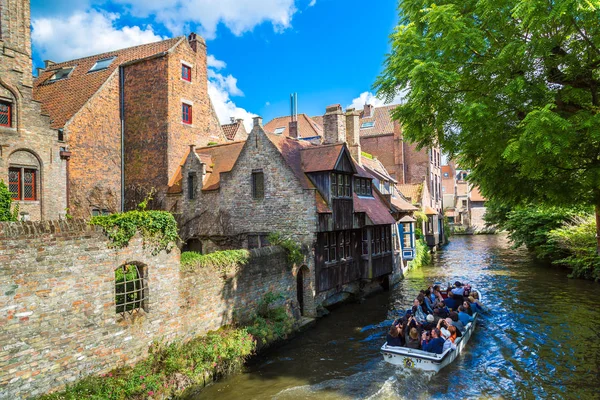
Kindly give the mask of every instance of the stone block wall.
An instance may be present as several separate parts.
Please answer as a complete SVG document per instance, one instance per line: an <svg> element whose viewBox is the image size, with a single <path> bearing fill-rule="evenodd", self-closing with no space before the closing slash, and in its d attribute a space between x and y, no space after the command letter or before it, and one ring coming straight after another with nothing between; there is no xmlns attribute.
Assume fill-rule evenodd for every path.
<svg viewBox="0 0 600 400"><path fill-rule="evenodd" d="M100 230L80 220L37 223L0 223L0 399L14 399L30 397L55 389L90 374L102 373L120 365L133 363L145 356L151 342L157 340L187 339L229 323L233 314L250 315L266 291L283 292L288 303L295 301L295 280L283 250L278 248L265 248L253 252L250 262L234 276L225 279L213 270L207 269L191 272L180 272L178 249L153 256L143 248L141 238L135 238L125 249L114 249ZM130 262L147 267L148 295L147 310L125 317L115 311L115 269Z"/></svg>

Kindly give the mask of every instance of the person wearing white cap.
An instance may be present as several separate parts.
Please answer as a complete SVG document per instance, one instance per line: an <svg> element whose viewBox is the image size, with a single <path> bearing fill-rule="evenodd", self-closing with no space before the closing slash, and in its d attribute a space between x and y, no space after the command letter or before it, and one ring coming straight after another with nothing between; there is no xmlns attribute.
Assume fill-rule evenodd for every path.
<svg viewBox="0 0 600 400"><path fill-rule="evenodd" d="M449 349L455 350L456 346L450 339L451 334L450 331L445 328L441 328L440 333L441 331L441 336L444 340L443 348L443 352L444 352Z"/></svg>

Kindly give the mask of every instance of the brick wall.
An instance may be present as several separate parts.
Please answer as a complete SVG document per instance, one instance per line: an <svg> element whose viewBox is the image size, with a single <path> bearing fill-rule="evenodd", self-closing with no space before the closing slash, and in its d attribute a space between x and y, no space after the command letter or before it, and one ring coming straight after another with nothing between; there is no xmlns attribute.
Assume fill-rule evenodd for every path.
<svg viewBox="0 0 600 400"><path fill-rule="evenodd" d="M71 155L69 162L69 214L79 218L89 217L93 208L109 210L111 212L117 212L121 210L121 130L119 97L119 74L117 69L101 88L88 102L66 125L64 131Z"/></svg>
<svg viewBox="0 0 600 400"><path fill-rule="evenodd" d="M40 223L1 223L0 231L0 399L13 399L34 396L76 380L88 374L101 373L123 364L132 363L144 356L150 343L155 340L184 339L207 332L231 321L232 313L249 316L266 291L285 293L288 304L295 299L295 280L283 249L267 248L253 251L251 261L235 275L226 280L210 269L184 273L179 270L179 250L152 256L142 248L141 239L134 239L126 249L112 249L102 232L80 220ZM114 269L126 263L138 263L147 266L149 300L147 313L142 312L135 318L123 318L115 312Z"/></svg>
<svg viewBox="0 0 600 400"><path fill-rule="evenodd" d="M364 152L371 154L377 157L380 162L381 162L392 177L402 183L402 163L396 163L396 153L400 151L397 147L397 143L394 139L394 134L386 134L382 135L364 136L360 138L361 147Z"/></svg>
<svg viewBox="0 0 600 400"><path fill-rule="evenodd" d="M37 195L35 201L20 201L20 211L28 213L31 220L57 218L66 211L66 162L60 158L60 144L57 139L57 131L50 128L50 121L48 117L41 114L40 104L33 101L32 84L32 67L30 37L30 8L28 0L0 0L0 38L0 100L12 104L12 123L10 127L0 127L0 179L8 182L8 168L16 162L10 157L23 158L18 152L28 152L35 165L26 165L38 169L36 188Z"/></svg>

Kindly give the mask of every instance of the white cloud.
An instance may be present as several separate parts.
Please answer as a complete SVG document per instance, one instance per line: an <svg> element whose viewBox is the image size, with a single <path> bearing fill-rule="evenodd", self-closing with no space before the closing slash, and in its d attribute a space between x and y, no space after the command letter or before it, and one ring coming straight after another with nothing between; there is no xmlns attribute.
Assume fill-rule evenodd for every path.
<svg viewBox="0 0 600 400"><path fill-rule="evenodd" d="M316 1L318 0L311 0L308 6L308 7L312 7L316 5Z"/></svg>
<svg viewBox="0 0 600 400"><path fill-rule="evenodd" d="M353 107L358 110L363 109L365 104L370 104L376 107L382 106L388 104L399 104L403 102L406 93L404 92L400 93L394 97L391 101L387 103L383 100L377 97L372 93L367 91L360 94L359 97L353 99L351 104L346 107Z"/></svg>
<svg viewBox="0 0 600 400"><path fill-rule="evenodd" d="M164 38L154 33L152 26L148 25L144 27L134 26L127 26L120 28L115 28L115 22L120 18L119 14L105 12L92 9L86 12L78 11L66 17L37 18L32 20L33 31L32 38L35 48L43 58L49 58L55 61L62 61L152 42L163 40Z"/></svg>
<svg viewBox="0 0 600 400"><path fill-rule="evenodd" d="M248 133L252 128L253 120L251 119L257 115L237 106L231 99L231 96L244 96L243 92L237 87L237 79L230 74L226 75L216 72L216 69L221 69L225 67L226 63L209 55L208 67L208 92L220 122L224 124L230 123L231 116L236 119L240 118L244 120L244 124Z"/></svg>
<svg viewBox="0 0 600 400"><path fill-rule="evenodd" d="M217 27L221 22L236 35L240 35L265 22L271 23L275 31L279 32L291 26L291 18L297 10L293 0L191 0L184 1L178 0L116 0L128 8L133 15L143 18L153 16L159 22L163 24L175 35L183 34L188 30L198 28L200 33L207 39L213 39L216 34Z"/></svg>

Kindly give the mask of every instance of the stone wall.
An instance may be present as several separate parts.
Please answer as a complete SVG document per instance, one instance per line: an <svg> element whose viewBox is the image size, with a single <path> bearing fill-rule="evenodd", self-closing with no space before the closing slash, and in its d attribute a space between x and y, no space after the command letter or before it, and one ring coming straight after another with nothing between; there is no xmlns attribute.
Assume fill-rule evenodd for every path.
<svg viewBox="0 0 600 400"><path fill-rule="evenodd" d="M295 279L283 250L279 248L265 248L253 251L250 262L234 276L226 279L209 269L192 272L180 272L178 250L153 256L143 249L140 237L135 239L125 249L113 249L102 232L80 220L37 223L1 223L0 231L0 399L15 399L38 395L90 374L102 373L120 365L133 363L143 357L152 341L190 338L229 323L233 313L248 317L264 294L269 291L285 293L287 303L295 301L296 292ZM124 317L115 311L115 268L130 263L146 266L149 297L146 310Z"/></svg>
<svg viewBox="0 0 600 400"><path fill-rule="evenodd" d="M475 231L480 231L485 229L486 223L484 219L486 212L485 202L471 202L470 207L470 224L471 228Z"/></svg>

